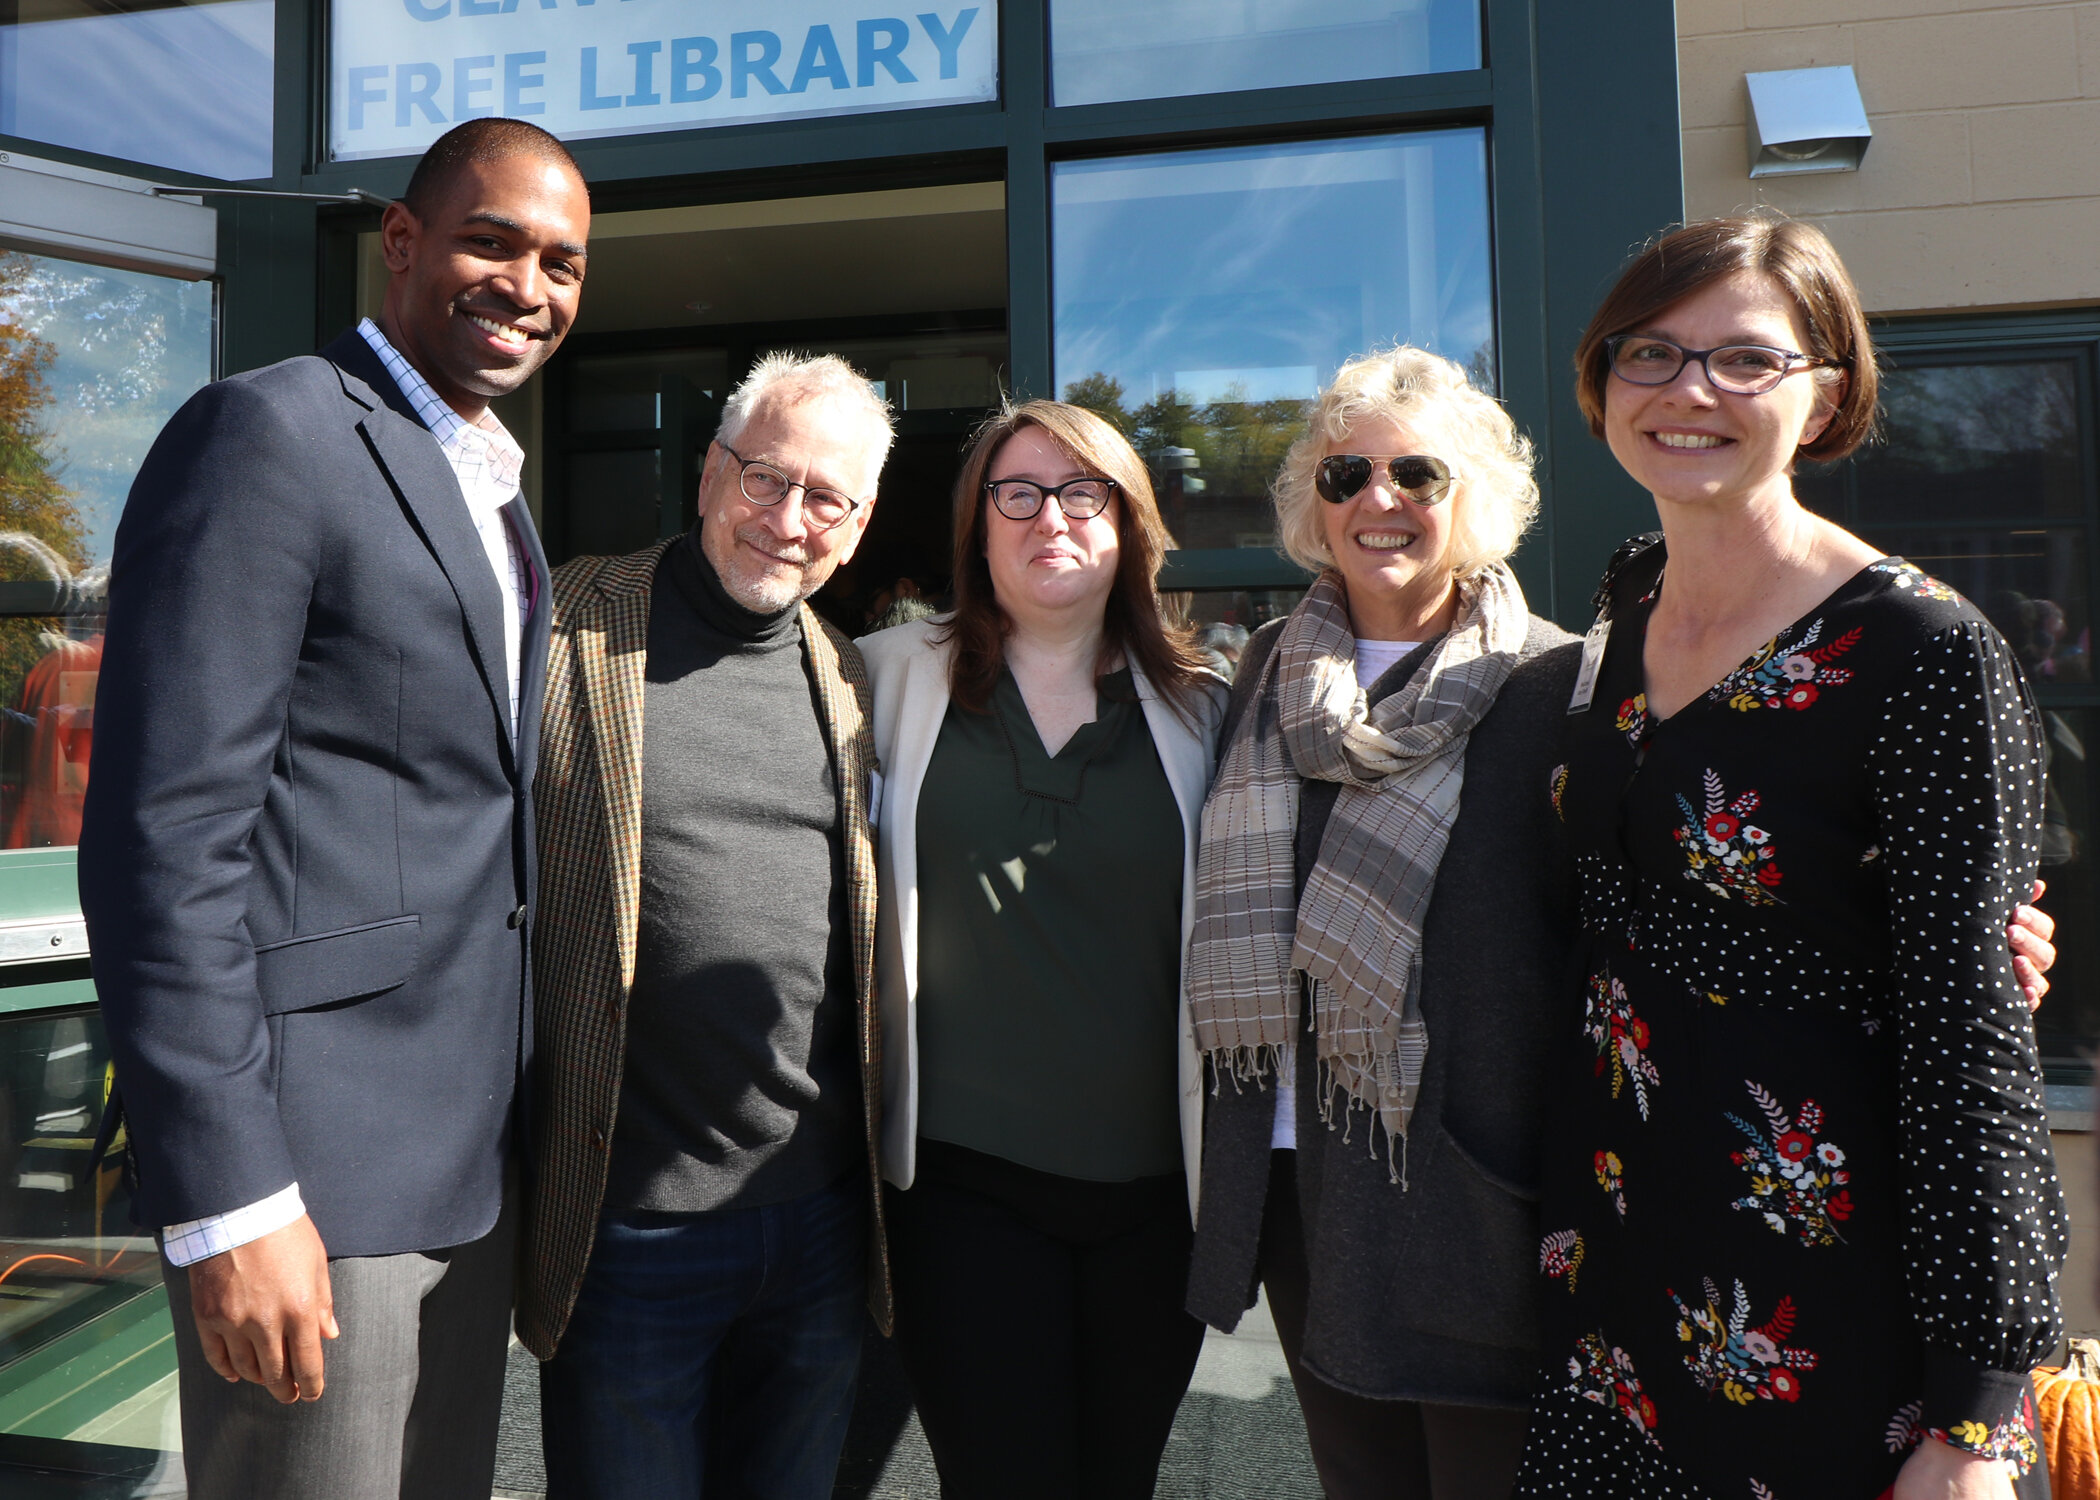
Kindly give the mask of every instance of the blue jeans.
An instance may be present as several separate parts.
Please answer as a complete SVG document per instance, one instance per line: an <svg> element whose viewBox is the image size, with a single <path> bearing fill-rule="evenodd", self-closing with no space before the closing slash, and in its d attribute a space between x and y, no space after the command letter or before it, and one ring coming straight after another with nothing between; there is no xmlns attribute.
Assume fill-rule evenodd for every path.
<svg viewBox="0 0 2100 1500"><path fill-rule="evenodd" d="M690 1214L625 1211L604 1214L579 1298L554 1359L541 1367L542 1431L550 1500L829 1500L848 1427L857 1375L866 1290L867 1184L857 1171L824 1190L776 1205Z"/></svg>

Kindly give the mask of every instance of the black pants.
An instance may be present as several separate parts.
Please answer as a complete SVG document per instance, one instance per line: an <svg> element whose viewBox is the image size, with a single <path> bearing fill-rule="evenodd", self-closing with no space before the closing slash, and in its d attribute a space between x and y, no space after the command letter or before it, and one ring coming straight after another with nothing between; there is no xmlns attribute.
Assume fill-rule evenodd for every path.
<svg viewBox="0 0 2100 1500"><path fill-rule="evenodd" d="M1310 1278L1295 1178L1295 1152L1276 1151L1273 1162L1260 1240L1260 1275L1305 1421L1317 1471L1327 1500L1509 1500L1528 1426L1527 1411L1367 1398L1333 1387L1302 1368L1301 1349Z"/></svg>
<svg viewBox="0 0 2100 1500"><path fill-rule="evenodd" d="M947 1500L1138 1500L1151 1496L1164 1446L1200 1350L1203 1326L1183 1311L1192 1236L1182 1176L1098 1184L1047 1174L945 1143L921 1141L914 1188L886 1190L896 1299L896 1339Z"/></svg>

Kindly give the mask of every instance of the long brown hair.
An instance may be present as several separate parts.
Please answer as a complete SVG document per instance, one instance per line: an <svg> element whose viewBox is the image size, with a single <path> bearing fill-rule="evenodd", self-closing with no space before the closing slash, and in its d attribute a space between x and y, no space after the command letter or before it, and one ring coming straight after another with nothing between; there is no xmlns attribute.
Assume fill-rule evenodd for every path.
<svg viewBox="0 0 2100 1500"><path fill-rule="evenodd" d="M1805 353L1832 362L1813 374L1835 384L1841 370L1844 388L1831 403L1832 417L1815 439L1800 445L1800 456L1816 462L1833 462L1850 454L1873 433L1878 397L1878 372L1867 323L1855 285L1830 240L1814 225L1769 210L1688 223L1662 234L1634 257L1595 313L1576 351L1578 402L1594 436L1603 437L1608 337L1631 331L1693 294L1740 272L1771 277L1795 305L1807 335Z"/></svg>
<svg viewBox="0 0 2100 1500"><path fill-rule="evenodd" d="M954 645L949 686L952 700L971 712L986 712L1004 660L1004 643L1013 623L996 599L986 555L988 498L983 489L992 460L1006 441L1027 427L1040 429L1085 472L1113 481L1119 558L1106 609L1098 678L1120 652L1183 717L1190 717L1197 684L1206 670L1178 611L1164 606L1156 582L1165 551L1174 545L1161 517L1145 465L1118 431L1093 412L1060 402L1040 399L1005 407L979 428L966 452L954 494L954 613L942 637Z"/></svg>

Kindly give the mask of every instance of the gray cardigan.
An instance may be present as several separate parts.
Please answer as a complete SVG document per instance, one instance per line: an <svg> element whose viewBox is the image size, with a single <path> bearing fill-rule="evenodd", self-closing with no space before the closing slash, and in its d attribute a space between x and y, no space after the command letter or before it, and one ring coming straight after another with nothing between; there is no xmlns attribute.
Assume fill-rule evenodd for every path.
<svg viewBox="0 0 2100 1500"><path fill-rule="evenodd" d="M1299 1048L1297 1181L1311 1274L1302 1360L1324 1382L1365 1397L1511 1407L1527 1404L1536 1376L1539 1342L1536 1193L1542 1058L1549 1028L1568 1002L1567 962L1576 932L1573 873L1549 793L1580 647L1560 628L1534 617L1519 663L1468 742L1461 804L1424 922L1423 1007L1429 1038L1424 1077L1407 1144L1409 1188L1391 1183L1384 1150L1372 1156L1361 1117L1345 1141L1319 1121L1313 1047ZM1255 1297L1275 1095L1225 1078L1210 1098L1188 1310L1229 1332ZM1248 710L1264 661L1280 637L1280 620L1249 640L1220 742L1221 757ZM1297 863L1300 889L1316 857L1337 788L1310 782L1301 789ZM1427 656L1418 649L1383 675L1370 692L1374 702L1400 687Z"/></svg>

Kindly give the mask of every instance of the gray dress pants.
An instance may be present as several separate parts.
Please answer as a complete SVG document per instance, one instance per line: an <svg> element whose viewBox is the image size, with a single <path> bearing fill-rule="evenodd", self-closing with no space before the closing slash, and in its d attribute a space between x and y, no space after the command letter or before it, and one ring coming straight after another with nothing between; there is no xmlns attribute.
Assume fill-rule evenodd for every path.
<svg viewBox="0 0 2100 1500"><path fill-rule="evenodd" d="M254 1382L225 1382L205 1362L192 1314L187 1270L163 1264L176 1340L185 1466L192 1500L485 1500L490 1495L509 1334L516 1216L508 1203L496 1227L480 1240L446 1250L330 1260L331 1289L341 1337L324 1343L326 1387L318 1401L283 1405Z"/></svg>

